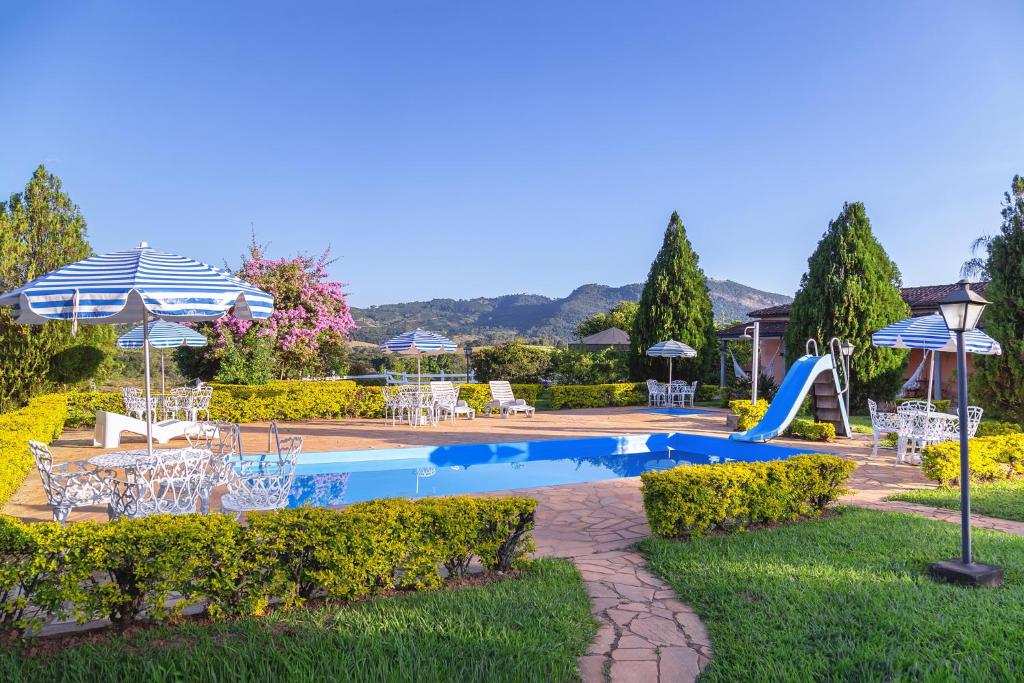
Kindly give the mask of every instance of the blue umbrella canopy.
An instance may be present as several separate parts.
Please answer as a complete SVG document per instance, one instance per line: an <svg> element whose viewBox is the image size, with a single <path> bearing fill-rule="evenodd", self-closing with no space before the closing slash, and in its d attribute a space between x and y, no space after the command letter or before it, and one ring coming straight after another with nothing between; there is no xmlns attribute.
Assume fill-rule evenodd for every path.
<svg viewBox="0 0 1024 683"><path fill-rule="evenodd" d="M401 355L424 355L448 353L454 352L457 347L456 343L441 335L417 328L416 330L398 335L387 340L381 346L381 350Z"/></svg>
<svg viewBox="0 0 1024 683"><path fill-rule="evenodd" d="M241 319L267 319L272 312L273 298L268 294L217 268L182 256L155 250L143 243L135 249L94 256L58 269L0 296L0 306L14 306L17 322L41 324L49 320L70 320L74 323L117 323L142 321L144 313L157 317L185 321L215 320L229 312Z"/></svg>
<svg viewBox="0 0 1024 683"><path fill-rule="evenodd" d="M948 329L940 313L935 313L927 315L911 318L894 323L872 334L872 344L877 347L907 349L921 349L942 352L956 352L957 348L956 335ZM998 342L980 330L975 329L964 334L966 353L988 355L1001 355L1001 347Z"/></svg>
<svg viewBox="0 0 1024 683"><path fill-rule="evenodd" d="M645 354L653 357L686 358L697 357L697 351L691 347L681 342L674 340L667 340L658 343L648 349Z"/></svg>
<svg viewBox="0 0 1024 683"><path fill-rule="evenodd" d="M149 344L154 348L163 349L185 346L194 347L204 347L208 342L204 335L182 324L160 320L148 322L148 330L141 324L118 338L117 344L120 348L129 349L141 349L144 344L144 338L148 335Z"/></svg>

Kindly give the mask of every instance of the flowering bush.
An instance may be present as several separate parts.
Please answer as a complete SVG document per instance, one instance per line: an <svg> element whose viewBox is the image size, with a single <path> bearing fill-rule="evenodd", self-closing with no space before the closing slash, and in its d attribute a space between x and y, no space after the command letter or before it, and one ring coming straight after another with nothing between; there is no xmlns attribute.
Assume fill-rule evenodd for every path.
<svg viewBox="0 0 1024 683"><path fill-rule="evenodd" d="M329 248L317 257L301 254L291 258L267 259L262 248L254 240L237 276L274 296L274 311L266 321L242 320L230 315L202 326L210 339L210 345L198 353L183 350L178 354L180 368L186 375L231 382L260 383L269 380L268 374L284 380L313 375L323 375L345 371L345 340L356 327L341 283L330 281L327 269L331 261ZM253 367L260 368L269 362L269 372L239 372L238 368ZM264 339L270 340L272 358L266 359Z"/></svg>

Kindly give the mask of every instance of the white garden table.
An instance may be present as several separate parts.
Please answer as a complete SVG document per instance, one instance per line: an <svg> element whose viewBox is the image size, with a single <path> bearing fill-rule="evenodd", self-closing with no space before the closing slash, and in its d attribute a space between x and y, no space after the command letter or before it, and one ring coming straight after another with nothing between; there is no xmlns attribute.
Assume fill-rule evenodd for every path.
<svg viewBox="0 0 1024 683"><path fill-rule="evenodd" d="M156 449L151 456L145 449L118 451L95 456L89 459L88 463L94 467L108 469L125 469L141 467L151 467L156 464L158 459L185 458L197 453L212 454L212 452L203 449L187 448Z"/></svg>

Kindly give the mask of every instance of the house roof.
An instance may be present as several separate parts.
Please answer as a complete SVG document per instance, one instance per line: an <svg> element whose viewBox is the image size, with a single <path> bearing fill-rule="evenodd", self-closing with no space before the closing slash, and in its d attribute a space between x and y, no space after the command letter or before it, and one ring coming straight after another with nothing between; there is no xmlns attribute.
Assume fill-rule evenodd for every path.
<svg viewBox="0 0 1024 683"><path fill-rule="evenodd" d="M945 297L959 287L958 283L924 286L901 288L901 295L914 312L921 309L938 309L939 302ZM748 312L748 316L755 318L764 318L788 316L792 304L782 304ZM984 295L989 282L971 283L971 290Z"/></svg>
<svg viewBox="0 0 1024 683"><path fill-rule="evenodd" d="M612 327L581 339L581 343L587 345L630 345L630 340L629 335L624 331L616 327Z"/></svg>

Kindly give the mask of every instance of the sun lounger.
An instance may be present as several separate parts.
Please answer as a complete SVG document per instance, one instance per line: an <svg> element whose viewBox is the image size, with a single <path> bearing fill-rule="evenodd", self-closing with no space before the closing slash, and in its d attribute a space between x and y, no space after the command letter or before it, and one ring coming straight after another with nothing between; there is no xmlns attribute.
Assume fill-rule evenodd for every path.
<svg viewBox="0 0 1024 683"><path fill-rule="evenodd" d="M94 445L109 449L119 447L122 431L146 436L146 422L135 417L104 411L97 411L94 433ZM195 423L191 421L171 419L153 423L152 428L153 441L163 444L175 438L184 437L187 428Z"/></svg>
<svg viewBox="0 0 1024 683"><path fill-rule="evenodd" d="M511 387L509 381L490 381L489 386L492 400L488 405L488 413L496 409L504 419L510 414L517 413L525 413L528 417L532 417L535 411L535 408L526 404L525 400L515 398Z"/></svg>

